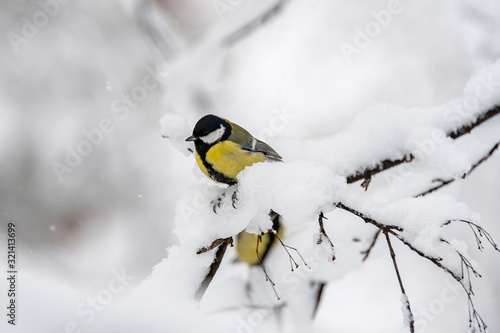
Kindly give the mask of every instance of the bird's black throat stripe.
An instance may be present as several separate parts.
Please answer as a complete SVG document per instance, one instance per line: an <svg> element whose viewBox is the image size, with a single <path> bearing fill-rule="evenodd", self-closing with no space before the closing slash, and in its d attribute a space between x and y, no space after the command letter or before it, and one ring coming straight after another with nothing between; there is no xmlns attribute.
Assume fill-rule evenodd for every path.
<svg viewBox="0 0 500 333"><path fill-rule="evenodd" d="M212 165L206 159L206 155L208 151L213 145L208 145L201 142L196 141L195 146L196 150L200 157L211 178L216 181L220 183L224 183L229 185L233 185L237 183L234 179L230 178L219 172L214 169Z"/></svg>

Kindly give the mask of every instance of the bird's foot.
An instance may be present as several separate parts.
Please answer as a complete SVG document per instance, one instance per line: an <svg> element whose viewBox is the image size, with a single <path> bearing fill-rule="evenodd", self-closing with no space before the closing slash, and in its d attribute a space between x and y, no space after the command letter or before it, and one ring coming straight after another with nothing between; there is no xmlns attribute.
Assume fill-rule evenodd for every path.
<svg viewBox="0 0 500 333"><path fill-rule="evenodd" d="M236 206L235 205L238 200L237 194L237 190L235 190L232 195L231 200L232 198L232 206L235 210L236 208Z"/></svg>
<svg viewBox="0 0 500 333"><path fill-rule="evenodd" d="M221 207L222 199L225 195L225 193L222 193L222 196L212 201L211 202L213 210L214 213L217 214L217 209Z"/></svg>

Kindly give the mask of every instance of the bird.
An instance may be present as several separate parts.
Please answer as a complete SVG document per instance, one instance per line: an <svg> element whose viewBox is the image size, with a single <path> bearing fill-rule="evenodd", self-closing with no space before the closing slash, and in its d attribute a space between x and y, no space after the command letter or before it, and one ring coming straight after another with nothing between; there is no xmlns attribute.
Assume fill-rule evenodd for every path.
<svg viewBox="0 0 500 333"><path fill-rule="evenodd" d="M238 183L238 174L246 167L261 162L283 162L282 157L270 146L264 142L257 139L242 127L223 118L210 114L198 120L191 135L185 140L194 142L196 162L203 173L213 181L231 186ZM258 235L243 230L236 237L236 253L238 260L252 267L260 265L268 278L267 272L264 267L264 262L272 247L282 240L284 229L281 215L271 209L269 216L273 226L268 232L264 232ZM325 283L312 283L311 287L316 301L310 315L314 318L319 306ZM250 286L247 285L247 292Z"/></svg>
<svg viewBox="0 0 500 333"><path fill-rule="evenodd" d="M244 128L223 118L210 114L202 117L195 125L192 134L185 140L194 142L195 148L195 156L197 164L203 173L215 182L230 185L238 184L237 175L246 167L261 162L281 162L282 158L273 148L264 142L255 138ZM272 231L258 235L252 234L245 231L240 232L236 238L236 251L239 260L250 265L261 265L272 245L276 243L276 238L283 234L283 228L279 221L281 216L271 210L270 216L272 223Z"/></svg>
<svg viewBox="0 0 500 333"><path fill-rule="evenodd" d="M258 162L271 161L282 161L282 157L270 146L264 142L255 138L246 130L240 126L227 120L217 116L209 114L201 118L196 124L193 130L193 134L185 140L188 141L193 141L195 146L195 153L196 161L200 169L206 176L219 183L224 183L229 185L233 185L237 183L237 175L246 167Z"/></svg>

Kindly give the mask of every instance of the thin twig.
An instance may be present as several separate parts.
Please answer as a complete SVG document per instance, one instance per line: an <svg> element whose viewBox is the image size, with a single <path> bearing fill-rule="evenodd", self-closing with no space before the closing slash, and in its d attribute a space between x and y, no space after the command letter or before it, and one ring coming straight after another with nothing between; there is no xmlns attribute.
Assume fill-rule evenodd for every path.
<svg viewBox="0 0 500 333"><path fill-rule="evenodd" d="M447 180L440 179L436 179L432 181L435 182L440 182L440 184L433 187L415 196L416 197L424 196L434 192L451 183L455 181L457 179L453 178L451 178Z"/></svg>
<svg viewBox="0 0 500 333"><path fill-rule="evenodd" d="M489 152L473 165L467 174L468 175L474 171L478 166L484 162L490 157L492 156L494 152L498 149L500 145L500 141L499 141L491 148Z"/></svg>
<svg viewBox="0 0 500 333"><path fill-rule="evenodd" d="M386 160L382 161L376 166L372 168L368 168L361 172L357 172L354 174L346 177L348 183L353 183L360 180L371 179L372 176L386 170L403 163L410 162L414 160L414 156L410 154L403 157L404 158L393 160Z"/></svg>
<svg viewBox="0 0 500 333"><path fill-rule="evenodd" d="M364 254L364 256L362 260L363 262L367 259L371 252L371 251L376 243L377 240L382 230L383 229L378 229L376 233L375 233L372 241L370 245L366 250L362 251L361 250L361 254Z"/></svg>
<svg viewBox="0 0 500 333"><path fill-rule="evenodd" d="M367 191L372 179L372 178L370 175L367 179L366 177L361 184L361 187L365 189L365 191Z"/></svg>
<svg viewBox="0 0 500 333"><path fill-rule="evenodd" d="M496 243L491 235L485 229L478 225L472 222L464 220L452 220L449 222L459 222L468 224L472 231L475 237L478 247L479 250L484 250L484 246L482 243L481 238L485 236L486 239L496 251L500 252L500 249ZM477 229L477 234L476 232Z"/></svg>
<svg viewBox="0 0 500 333"><path fill-rule="evenodd" d="M233 246L233 241L232 237L227 237L229 238L222 238L214 240L212 244L210 246L201 248L197 252L197 254L201 254L211 250L215 248L221 244L226 242L232 246Z"/></svg>
<svg viewBox="0 0 500 333"><path fill-rule="evenodd" d="M298 250L298 249L295 248L285 244L277 234L274 230L275 236L281 244L287 253L288 254L291 266L291 271L294 271L293 264L295 265L295 268L298 268L299 266L297 262L295 260L291 255L288 249L295 251L299 256L306 267L310 268Z"/></svg>
<svg viewBox="0 0 500 333"><path fill-rule="evenodd" d="M316 296L316 300L312 315L313 320L316 316L323 294L326 283L321 282L319 285L318 290Z"/></svg>
<svg viewBox="0 0 500 333"><path fill-rule="evenodd" d="M406 306L409 316L409 324L410 332L413 333L415 332L414 324L415 324L413 312L412 312L409 300L407 295L401 278L396 259L396 256L391 243L389 234L387 230L384 231L384 232L389 249L390 253L393 263L398 280L402 294L405 296L405 300Z"/></svg>
<svg viewBox="0 0 500 333"><path fill-rule="evenodd" d="M334 245L333 243L327 234L325 229L323 219L327 219L324 215L322 211L319 215L318 220L319 227L320 231L320 234L317 240L318 245L322 243L324 238L326 239L328 243L332 250L333 252L334 250ZM335 254L332 254L332 260L333 262L336 258Z"/></svg>
<svg viewBox="0 0 500 333"><path fill-rule="evenodd" d="M271 18L277 15L281 11L288 0L278 0L276 4L271 7L264 12L259 16L248 22L237 30L228 35L223 39L222 44L229 46L240 40L245 37L257 28L268 21Z"/></svg>
<svg viewBox="0 0 500 333"><path fill-rule="evenodd" d="M461 127L447 134L450 138L455 139L463 135L471 132L471 130L480 125L484 122L495 116L500 113L500 105L497 105L490 109L486 112L485 113L478 116L475 121L468 125L464 125Z"/></svg>
<svg viewBox="0 0 500 333"><path fill-rule="evenodd" d="M500 146L500 142L497 142L489 151L486 155L485 155L473 165L472 165L471 169L467 172L467 176L469 176L477 167L483 163L492 156L499 147ZM440 184L429 189L415 196L417 197L426 195L432 193L449 184L455 181L457 179L453 178L451 178L446 180L440 179L433 180L436 182L440 182Z"/></svg>
<svg viewBox="0 0 500 333"><path fill-rule="evenodd" d="M195 299L199 301L203 296L214 277L221 263L228 245L230 243L232 247L232 237L224 239L217 245L219 246L214 257L214 259L211 264L208 272L195 294ZM211 246L220 240L216 240L210 247L215 248Z"/></svg>
<svg viewBox="0 0 500 333"><path fill-rule="evenodd" d="M474 295L471 284L470 273L471 272L478 277L480 277L479 273L474 268L468 259L457 250L453 248L449 242L443 239L440 240L451 247L460 258L462 271L459 275L441 263L442 258L436 258L428 255L416 248L397 233L403 230L402 229L398 230L390 226L386 226L380 223L360 212L341 203L337 203L336 206L352 213L362 218L367 223L369 223L381 229L386 235L390 234L394 236L414 252L430 261L435 265L449 274L461 285L468 297L469 313L469 327L473 333L476 327L481 332L486 332L486 324L475 308L472 298ZM481 231L489 240L492 236L486 236L486 231L482 230ZM496 243L491 243L495 247ZM458 221L467 222L462 220L456 220ZM445 225L450 223L450 221L444 224Z"/></svg>
<svg viewBox="0 0 500 333"><path fill-rule="evenodd" d="M259 264L265 275L266 279L266 281L269 281L274 292L278 300L280 300L280 298L275 288L275 284L272 280L268 274L266 270L263 262L262 257L259 252L259 243L262 242L262 239L260 234L257 238L256 254L259 261Z"/></svg>
<svg viewBox="0 0 500 333"><path fill-rule="evenodd" d="M340 202L335 204L336 206L337 207L347 211L361 218L366 222L374 225L381 229L393 229L399 231L403 231L402 227L391 225L385 225L378 222L369 217L362 213L343 204L343 203Z"/></svg>

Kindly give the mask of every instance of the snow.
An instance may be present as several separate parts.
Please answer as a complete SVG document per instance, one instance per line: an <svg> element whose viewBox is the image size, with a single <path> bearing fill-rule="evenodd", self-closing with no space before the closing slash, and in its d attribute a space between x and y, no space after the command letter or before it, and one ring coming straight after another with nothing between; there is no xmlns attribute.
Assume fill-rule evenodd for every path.
<svg viewBox="0 0 500 333"><path fill-rule="evenodd" d="M402 305L401 306L401 310L403 314L403 322L406 327L409 327L412 320L414 319L412 314L409 309L410 309L410 305L408 297L404 294L402 294L400 300Z"/></svg>
<svg viewBox="0 0 500 333"><path fill-rule="evenodd" d="M171 113L165 113L160 120L160 124L161 128L160 130L161 134L164 138L168 138L174 147L188 157L190 155L188 150L192 145L185 141L186 138L190 136L192 130L186 118L179 114Z"/></svg>

